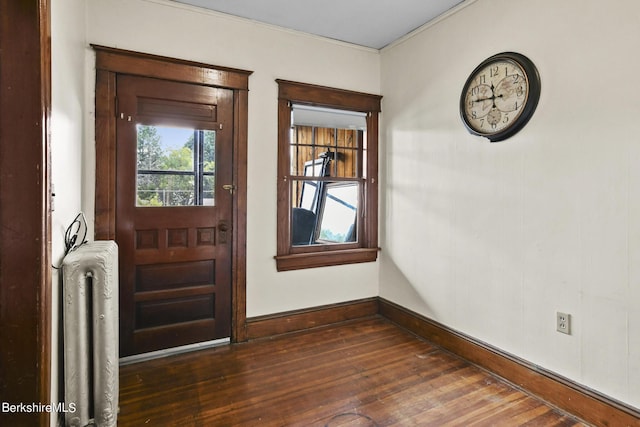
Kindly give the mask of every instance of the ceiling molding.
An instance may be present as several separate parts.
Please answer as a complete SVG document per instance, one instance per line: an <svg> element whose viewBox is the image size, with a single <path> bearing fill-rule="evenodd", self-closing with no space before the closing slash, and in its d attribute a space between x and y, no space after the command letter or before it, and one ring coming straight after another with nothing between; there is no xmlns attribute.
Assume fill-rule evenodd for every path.
<svg viewBox="0 0 640 427"><path fill-rule="evenodd" d="M260 0L172 0L172 2L188 5L201 11L210 11L251 22L295 32L297 34L312 34L324 39L365 47L378 51L403 38L430 22L441 20L441 16L448 15L459 6L469 2L469 0L433 0L426 2L422 0L379 0L372 2L365 0L325 0L321 2L307 2L303 4L297 0L271 0L267 2Z"/></svg>
<svg viewBox="0 0 640 427"><path fill-rule="evenodd" d="M437 17L416 29L378 50L381 52L385 51L401 44L411 39L426 30L446 20L479 0L465 0Z"/></svg>
<svg viewBox="0 0 640 427"><path fill-rule="evenodd" d="M249 24L263 27L270 30L281 32L337 45L374 53L380 52L380 49L360 45L298 30L288 28L251 19L200 7L172 0L141 0L149 3L153 3L164 6L170 7L204 15L214 16L223 19L236 21L245 24Z"/></svg>

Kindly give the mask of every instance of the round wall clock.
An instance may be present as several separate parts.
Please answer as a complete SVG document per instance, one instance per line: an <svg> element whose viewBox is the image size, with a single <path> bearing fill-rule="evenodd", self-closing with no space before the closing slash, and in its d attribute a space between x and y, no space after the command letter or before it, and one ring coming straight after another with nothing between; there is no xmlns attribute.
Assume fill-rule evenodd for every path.
<svg viewBox="0 0 640 427"><path fill-rule="evenodd" d="M513 52L505 52L489 57L477 66L465 83L460 100L460 113L463 121L470 133L488 138L492 142L501 141L515 134L527 123L535 111L540 95L540 78L535 66L526 56Z"/></svg>

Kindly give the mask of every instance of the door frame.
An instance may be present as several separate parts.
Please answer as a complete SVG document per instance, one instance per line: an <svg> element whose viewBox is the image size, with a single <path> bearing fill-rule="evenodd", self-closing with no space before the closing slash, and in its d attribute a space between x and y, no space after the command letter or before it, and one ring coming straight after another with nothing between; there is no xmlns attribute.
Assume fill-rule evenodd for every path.
<svg viewBox="0 0 640 427"><path fill-rule="evenodd" d="M229 89L233 90L233 183L234 187L232 215L231 292L231 342L247 341L246 320L246 234L247 212L247 173L248 79L252 72L125 50L93 45L96 56L96 109L95 118L96 160L95 201L95 240L116 240L116 127L117 115L116 78L118 74L134 75Z"/></svg>
<svg viewBox="0 0 640 427"><path fill-rule="evenodd" d="M52 322L51 291L51 208L49 196L51 91L50 0L0 0L0 150L0 248L0 341L3 347L0 353L0 401L12 404L37 402L48 405L51 399L51 328ZM13 424L49 426L51 415L44 411L12 413L0 411L0 424Z"/></svg>

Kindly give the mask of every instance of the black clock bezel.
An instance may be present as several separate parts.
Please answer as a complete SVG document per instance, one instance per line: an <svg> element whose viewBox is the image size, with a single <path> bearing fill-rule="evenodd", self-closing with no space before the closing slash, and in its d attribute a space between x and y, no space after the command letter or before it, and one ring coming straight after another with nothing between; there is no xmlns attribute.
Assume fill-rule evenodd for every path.
<svg viewBox="0 0 640 427"><path fill-rule="evenodd" d="M537 69L531 60L527 57L519 53L513 52L502 52L487 58L478 65L469 76L465 83L461 94L459 107L462 120L468 131L472 134L488 138L492 142L496 142L504 140L512 136L522 129L528 122L536 110L540 95L541 88L540 77ZM498 61L509 61L514 62L524 71L528 84L528 93L526 102L520 115L507 127L494 133L490 132L480 132L473 128L465 113L465 100L467 92L475 77L477 72L484 68L492 63Z"/></svg>

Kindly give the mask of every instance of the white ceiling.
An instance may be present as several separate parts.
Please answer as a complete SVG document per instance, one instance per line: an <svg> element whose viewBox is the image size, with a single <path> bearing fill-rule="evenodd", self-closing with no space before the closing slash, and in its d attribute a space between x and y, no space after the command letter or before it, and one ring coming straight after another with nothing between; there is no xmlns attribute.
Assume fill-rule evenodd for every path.
<svg viewBox="0 0 640 427"><path fill-rule="evenodd" d="M465 0L252 0L173 0L179 2L278 26L376 49L382 48L442 14Z"/></svg>

